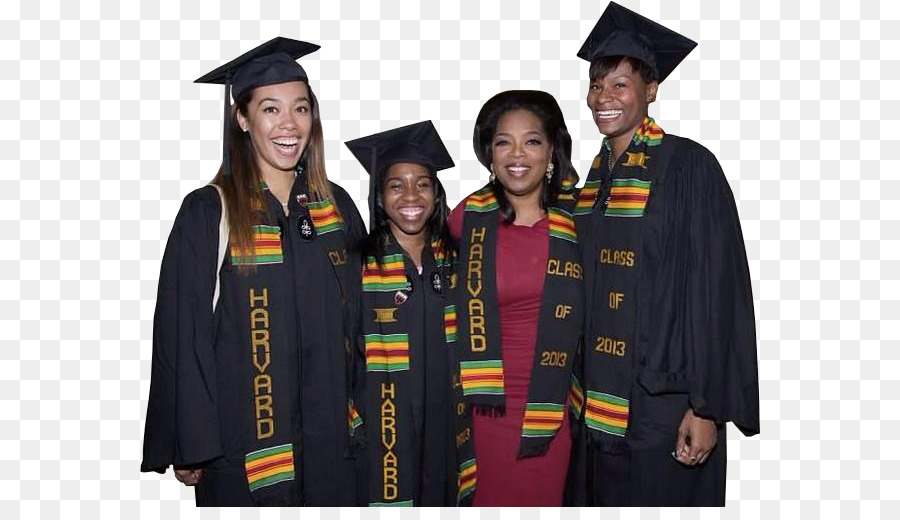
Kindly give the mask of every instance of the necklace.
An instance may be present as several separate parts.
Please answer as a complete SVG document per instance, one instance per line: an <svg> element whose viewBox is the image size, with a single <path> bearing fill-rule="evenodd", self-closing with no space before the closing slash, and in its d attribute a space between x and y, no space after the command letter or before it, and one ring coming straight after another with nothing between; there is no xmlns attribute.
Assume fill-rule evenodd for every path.
<svg viewBox="0 0 900 520"><path fill-rule="evenodd" d="M276 196L276 200L278 200L282 207L285 215L289 215L289 211L288 207L290 198L290 194L287 199L283 201ZM302 167L298 166L293 171L293 181L295 181L299 172L301 175L303 171ZM274 196L274 193L271 194Z"/></svg>
<svg viewBox="0 0 900 520"><path fill-rule="evenodd" d="M609 149L608 162L607 167L608 165L608 171L610 175L611 176L614 166L613 152L611 146Z"/></svg>
<svg viewBox="0 0 900 520"><path fill-rule="evenodd" d="M607 165L608 174L607 174L602 186L603 200L602 205L605 209L608 205L609 201L609 189L612 179L612 175L614 167L613 151L611 145L608 150L609 150Z"/></svg>

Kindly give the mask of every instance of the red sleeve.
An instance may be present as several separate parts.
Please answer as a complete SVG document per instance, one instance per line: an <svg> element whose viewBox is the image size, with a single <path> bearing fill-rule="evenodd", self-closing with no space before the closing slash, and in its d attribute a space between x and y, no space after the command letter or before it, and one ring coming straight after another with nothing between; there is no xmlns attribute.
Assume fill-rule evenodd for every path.
<svg viewBox="0 0 900 520"><path fill-rule="evenodd" d="M466 198L464 198L450 213L448 220L448 224L451 234L455 240L459 240L461 235Z"/></svg>

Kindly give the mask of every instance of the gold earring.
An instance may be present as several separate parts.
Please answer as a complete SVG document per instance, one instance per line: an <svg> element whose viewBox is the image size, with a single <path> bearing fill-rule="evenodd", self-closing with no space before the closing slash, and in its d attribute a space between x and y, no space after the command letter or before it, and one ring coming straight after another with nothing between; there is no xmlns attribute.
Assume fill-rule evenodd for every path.
<svg viewBox="0 0 900 520"><path fill-rule="evenodd" d="M554 165L551 161L548 165L546 172L546 180L549 182L551 180L555 167Z"/></svg>

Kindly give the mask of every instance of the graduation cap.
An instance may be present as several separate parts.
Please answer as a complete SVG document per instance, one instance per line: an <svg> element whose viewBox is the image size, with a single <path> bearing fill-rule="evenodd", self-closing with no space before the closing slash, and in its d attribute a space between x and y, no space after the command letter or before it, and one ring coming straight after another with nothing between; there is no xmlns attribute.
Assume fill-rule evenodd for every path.
<svg viewBox="0 0 900 520"><path fill-rule="evenodd" d="M389 166L399 163L411 163L421 165L435 173L442 170L454 167L455 165L432 122L428 120L349 141L345 144L371 177L369 195L370 219L370 230L374 225L374 211L377 191L381 185L380 178Z"/></svg>
<svg viewBox="0 0 900 520"><path fill-rule="evenodd" d="M224 107L224 129L223 160L225 176L230 174L228 155L231 114L231 97L238 98L246 92L258 87L295 81L309 81L305 70L294 60L320 49L319 45L282 37L277 37L243 54L230 62L223 65L196 80L195 83L225 84Z"/></svg>
<svg viewBox="0 0 900 520"><path fill-rule="evenodd" d="M657 74L658 82L662 82L697 45L697 43L653 21L614 2L611 1L577 54L578 57L591 62L606 56L627 56L641 60L651 66Z"/></svg>

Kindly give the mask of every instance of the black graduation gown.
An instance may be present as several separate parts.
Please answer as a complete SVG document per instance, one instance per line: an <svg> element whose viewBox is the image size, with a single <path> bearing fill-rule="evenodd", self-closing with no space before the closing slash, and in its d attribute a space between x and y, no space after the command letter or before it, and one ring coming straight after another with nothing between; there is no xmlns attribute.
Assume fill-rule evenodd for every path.
<svg viewBox="0 0 900 520"><path fill-rule="evenodd" d="M583 245L587 306L593 313L586 330L585 349L609 349L609 338L627 338L626 348L631 349L631 403L624 445L595 442L577 452L572 468L586 469L587 496L569 492L575 504L645 506L690 505L724 505L726 471L725 422L733 422L746 436L759 433L758 383L753 300L744 244L733 196L714 154L693 141L668 134L651 152L651 162L669 153L668 169L624 169L625 153L612 173L612 179L640 176L652 183L643 216L629 218L605 216L601 199L592 213L576 218L579 242ZM706 464L688 469L672 458L678 427L687 407L718 424L718 443ZM634 280L627 290L618 285L628 269ZM605 150L600 170L607 171ZM582 442L589 430L581 427Z"/></svg>
<svg viewBox="0 0 900 520"><path fill-rule="evenodd" d="M445 307L451 303L449 275L453 268L437 266L431 248L426 245L422 252L423 269L421 276L410 259L404 258L405 276L412 290L404 290L405 300L394 292L362 292L362 331L383 334L408 334L409 370L389 373L396 388L390 396L397 404L396 417L397 422L395 452L399 459L399 470L402 479L396 500L386 500L384 495L393 496L393 490L386 490L383 441L391 442L395 437L382 430L383 397L380 373L367 372L365 420L369 453L369 505L386 505L405 498L413 502L404 504L425 507L457 506L456 393L454 376L458 371L456 356L445 326ZM385 253L403 255L402 250L392 238ZM365 357L365 340L360 344Z"/></svg>
<svg viewBox="0 0 900 520"><path fill-rule="evenodd" d="M163 257L154 325L152 376L145 432L142 471L164 472L169 465L203 467L204 473L196 489L197 505L264 505L268 504L353 505L364 503L363 483L357 461L348 457L350 441L346 404L353 381L350 338L355 338L359 297L359 275L355 244L365 233L356 207L345 191L332 183L335 200L343 219L345 231L304 241L297 228L303 212L297 196L306 189L299 179L290 194L290 217L285 217L278 201L267 191L262 195L274 220L267 222L281 254L247 274L240 274L227 253L220 272L220 297L214 314L212 309L221 209L220 197L212 186L199 189L187 195L177 216ZM285 446L294 454L291 479L250 492L244 466L249 453L267 443ZM286 484L298 489L274 496ZM254 379L261 372L268 379Z"/></svg>

